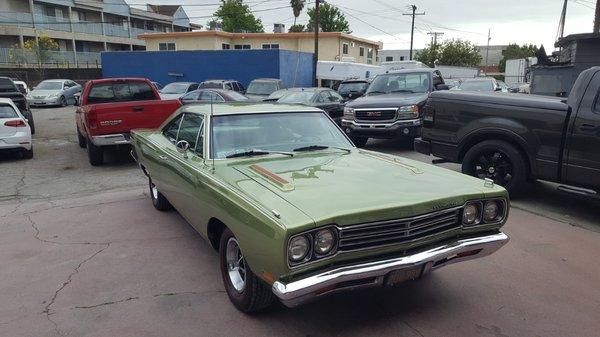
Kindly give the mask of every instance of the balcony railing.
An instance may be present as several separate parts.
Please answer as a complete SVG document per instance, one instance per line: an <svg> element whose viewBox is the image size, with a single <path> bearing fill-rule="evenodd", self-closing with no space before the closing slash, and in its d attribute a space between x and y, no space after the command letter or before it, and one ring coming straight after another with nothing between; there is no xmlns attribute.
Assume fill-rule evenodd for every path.
<svg viewBox="0 0 600 337"><path fill-rule="evenodd" d="M102 23L98 22L84 21L75 21L77 22L73 22L73 28L74 32L81 33L91 34L96 35L101 35L103 34L102 27Z"/></svg>
<svg viewBox="0 0 600 337"><path fill-rule="evenodd" d="M67 18L58 17L43 15L44 14L34 13L34 19L36 28L46 29L50 30L67 31L71 31L70 20Z"/></svg>
<svg viewBox="0 0 600 337"><path fill-rule="evenodd" d="M76 66L96 66L100 64L100 53L94 52L78 52L74 53L73 51L43 51L41 57L41 63L40 60L40 55L34 52L16 48L0 48L0 64L38 65L39 64L51 65L66 64ZM77 57L75 60L75 53Z"/></svg>
<svg viewBox="0 0 600 337"><path fill-rule="evenodd" d="M145 29L132 27L131 30L131 34L132 38L136 38L139 35L146 34L159 33L159 31Z"/></svg>
<svg viewBox="0 0 600 337"><path fill-rule="evenodd" d="M6 12L0 11L0 25L10 25L15 26L33 28L32 17L31 13L13 12Z"/></svg>
<svg viewBox="0 0 600 337"><path fill-rule="evenodd" d="M129 37L129 30L123 28L123 26L111 24L106 24L105 22L104 26L105 30L105 34L110 36L125 37Z"/></svg>

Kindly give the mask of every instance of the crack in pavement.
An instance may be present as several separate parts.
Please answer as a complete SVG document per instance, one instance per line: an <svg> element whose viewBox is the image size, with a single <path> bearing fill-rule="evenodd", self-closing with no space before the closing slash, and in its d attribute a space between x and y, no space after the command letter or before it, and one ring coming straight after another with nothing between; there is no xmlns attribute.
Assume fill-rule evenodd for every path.
<svg viewBox="0 0 600 337"><path fill-rule="evenodd" d="M75 306L74 309L90 309L117 304L145 298L152 298L173 296L186 295L202 295L210 293L225 293L225 290L209 290L205 291L195 291L179 292L175 292L161 293L150 296L143 297L135 296L119 300L109 301L93 305L83 306Z"/></svg>
<svg viewBox="0 0 600 337"><path fill-rule="evenodd" d="M103 306L111 305L139 299L139 297L130 297L120 300L106 302L94 305L86 306L77 306L74 308L79 309L88 309L95 308Z"/></svg>

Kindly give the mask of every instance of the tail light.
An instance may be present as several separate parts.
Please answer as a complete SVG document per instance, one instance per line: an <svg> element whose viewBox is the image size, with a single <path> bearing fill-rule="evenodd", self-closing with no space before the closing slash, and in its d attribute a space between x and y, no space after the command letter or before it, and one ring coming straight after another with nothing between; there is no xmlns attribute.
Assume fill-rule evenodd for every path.
<svg viewBox="0 0 600 337"><path fill-rule="evenodd" d="M27 125L23 120L19 119L18 120L14 120L8 121L4 123L5 126L14 127L26 127Z"/></svg>
<svg viewBox="0 0 600 337"><path fill-rule="evenodd" d="M85 117L87 119L88 125L90 129L96 129L98 128L98 124L97 115L94 109L90 109L86 112Z"/></svg>
<svg viewBox="0 0 600 337"><path fill-rule="evenodd" d="M429 126L429 127L433 126L435 117L435 110L432 106L428 104L424 106L423 111L423 122L424 126Z"/></svg>

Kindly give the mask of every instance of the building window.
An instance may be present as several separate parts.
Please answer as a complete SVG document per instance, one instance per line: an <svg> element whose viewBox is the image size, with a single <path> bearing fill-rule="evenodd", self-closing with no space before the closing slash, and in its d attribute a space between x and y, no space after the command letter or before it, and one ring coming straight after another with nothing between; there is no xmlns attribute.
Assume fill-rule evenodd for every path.
<svg viewBox="0 0 600 337"><path fill-rule="evenodd" d="M279 44L262 44L262 49L279 49Z"/></svg>
<svg viewBox="0 0 600 337"><path fill-rule="evenodd" d="M349 53L349 45L347 43L343 43L342 49L342 53L345 55L348 55Z"/></svg>
<svg viewBox="0 0 600 337"><path fill-rule="evenodd" d="M239 50L247 50L251 49L251 45L249 44L236 44L235 46L234 44L234 49Z"/></svg>
<svg viewBox="0 0 600 337"><path fill-rule="evenodd" d="M400 56L400 61L404 61L405 60L405 56Z"/></svg>
<svg viewBox="0 0 600 337"><path fill-rule="evenodd" d="M226 43L222 43L222 49L225 50L230 50L231 48L230 44Z"/></svg>
<svg viewBox="0 0 600 337"><path fill-rule="evenodd" d="M387 56L386 58L386 62L392 62L393 60L393 56Z"/></svg>
<svg viewBox="0 0 600 337"><path fill-rule="evenodd" d="M360 47L359 50L359 55L360 57L364 57L365 51L364 47Z"/></svg>
<svg viewBox="0 0 600 337"><path fill-rule="evenodd" d="M159 45L159 50L162 51L175 51L176 49L176 44L173 42L160 42Z"/></svg>
<svg viewBox="0 0 600 337"><path fill-rule="evenodd" d="M372 59L373 57L373 49L371 48L368 49L367 57L368 59Z"/></svg>

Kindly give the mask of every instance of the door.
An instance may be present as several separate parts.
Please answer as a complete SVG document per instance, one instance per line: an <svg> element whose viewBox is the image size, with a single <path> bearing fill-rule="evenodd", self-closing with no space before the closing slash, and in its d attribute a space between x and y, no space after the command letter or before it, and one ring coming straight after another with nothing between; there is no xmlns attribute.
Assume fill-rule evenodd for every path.
<svg viewBox="0 0 600 337"><path fill-rule="evenodd" d="M575 116L569 131L570 136L567 140L567 144L566 177L566 183L600 190L600 78L600 70L593 77L584 95L579 107L573 107Z"/></svg>

